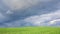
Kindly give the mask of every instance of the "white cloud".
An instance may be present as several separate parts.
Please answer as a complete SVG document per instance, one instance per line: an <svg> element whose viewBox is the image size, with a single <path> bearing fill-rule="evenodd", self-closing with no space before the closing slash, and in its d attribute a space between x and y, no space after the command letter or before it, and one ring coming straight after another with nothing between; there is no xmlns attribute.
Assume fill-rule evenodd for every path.
<svg viewBox="0 0 60 34"><path fill-rule="evenodd" d="M50 1L52 0L3 0L4 3L10 8L12 9L10 10L22 9L29 7L33 5L35 5L39 3L39 2L43 2Z"/></svg>
<svg viewBox="0 0 60 34"><path fill-rule="evenodd" d="M57 24L55 23L60 22L60 19L55 19L57 20L53 20L48 23L50 24Z"/></svg>
<svg viewBox="0 0 60 34"><path fill-rule="evenodd" d="M57 10L57 11L46 14L38 15L29 17L23 20L30 23L31 23L35 25L51 25L55 23L56 21L60 21L59 17L60 19L60 10Z"/></svg>

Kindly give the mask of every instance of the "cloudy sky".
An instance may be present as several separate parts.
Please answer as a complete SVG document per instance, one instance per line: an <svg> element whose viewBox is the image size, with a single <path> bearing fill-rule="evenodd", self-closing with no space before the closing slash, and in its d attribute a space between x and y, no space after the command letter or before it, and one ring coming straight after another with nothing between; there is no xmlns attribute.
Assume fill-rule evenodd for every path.
<svg viewBox="0 0 60 34"><path fill-rule="evenodd" d="M28 26L60 26L60 0L0 0L0 27L15 27Z"/></svg>

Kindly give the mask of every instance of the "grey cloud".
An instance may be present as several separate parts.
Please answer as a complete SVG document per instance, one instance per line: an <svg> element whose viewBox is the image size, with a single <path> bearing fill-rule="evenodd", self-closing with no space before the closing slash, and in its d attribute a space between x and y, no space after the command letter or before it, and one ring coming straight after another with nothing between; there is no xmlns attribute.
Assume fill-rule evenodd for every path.
<svg viewBox="0 0 60 34"><path fill-rule="evenodd" d="M8 24L11 24L9 26L12 25L12 26L17 26L12 24L19 24L20 23L21 24L21 21L18 21L18 20L22 20L24 19L31 16L34 16L34 15L42 15L42 14L46 14L47 13L53 12L60 8L57 7L57 4L59 5L58 3L60 2L58 0L54 0L49 2L39 2L39 3L37 3L36 5L33 6L31 6L25 9L10 10L12 9L2 3L1 1L2 4L1 4L1 7L0 7L0 13L2 13L2 15L4 15L4 17L1 23L6 25L6 26L8 26ZM17 23L13 21L18 21L19 23ZM27 26L29 23L27 23ZM33 25L30 23L31 25ZM20 24L19 26L21 26ZM6 24L6 23L8 23ZM14 5L13 5L14 6ZM18 7L17 8L18 8ZM13 22L14 22L14 23ZM22 22L23 23L23 22ZM24 25L25 26L25 25Z"/></svg>

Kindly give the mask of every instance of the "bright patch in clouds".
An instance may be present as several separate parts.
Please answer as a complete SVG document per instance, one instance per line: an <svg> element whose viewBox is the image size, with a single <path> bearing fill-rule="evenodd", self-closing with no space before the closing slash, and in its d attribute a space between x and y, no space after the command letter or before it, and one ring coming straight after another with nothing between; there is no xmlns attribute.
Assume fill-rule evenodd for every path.
<svg viewBox="0 0 60 34"><path fill-rule="evenodd" d="M55 23L60 22L60 19L55 19L57 20L53 20L48 23L52 24L57 24Z"/></svg>

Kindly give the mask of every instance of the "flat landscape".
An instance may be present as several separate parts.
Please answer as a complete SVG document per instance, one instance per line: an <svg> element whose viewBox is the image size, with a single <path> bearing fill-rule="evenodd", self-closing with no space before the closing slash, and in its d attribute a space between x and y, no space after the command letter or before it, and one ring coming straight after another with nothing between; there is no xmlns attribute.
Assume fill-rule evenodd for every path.
<svg viewBox="0 0 60 34"><path fill-rule="evenodd" d="M0 28L0 34L60 34L60 27L21 27L19 28Z"/></svg>

